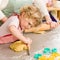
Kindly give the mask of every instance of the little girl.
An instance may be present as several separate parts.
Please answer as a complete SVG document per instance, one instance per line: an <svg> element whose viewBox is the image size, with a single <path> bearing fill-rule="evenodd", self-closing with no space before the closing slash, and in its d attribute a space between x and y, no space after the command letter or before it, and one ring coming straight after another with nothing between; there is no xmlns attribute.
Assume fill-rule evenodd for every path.
<svg viewBox="0 0 60 60"><path fill-rule="evenodd" d="M35 7L32 7L34 12L33 15L28 12L31 12L32 13L31 8L30 7L27 7L27 8L26 7L24 8L25 9L20 11L21 12L19 16L17 14L15 14L9 18L8 19L0 28L0 44L3 44L3 43L9 43L9 42L13 42L17 40L20 40L23 41L24 43L29 44L31 43L31 40L29 38L24 37L24 35L22 34L22 30L25 30L25 29L31 28L31 26L37 25L36 21L35 20L36 17L38 17L41 18L38 16L39 13L37 14L37 16L34 15L35 12L36 11L36 8ZM34 20L33 21L31 17L35 17L35 18L33 18ZM22 25L22 23L25 23L23 24L24 25L24 27L21 26ZM32 16L30 17L30 16ZM31 20L29 21L29 20ZM35 22L35 23L34 23ZM34 24L33 24L34 23ZM25 25L24 25L25 24Z"/></svg>
<svg viewBox="0 0 60 60"><path fill-rule="evenodd" d="M40 29L41 30L50 30L50 25L46 24L47 23L42 24L41 21L42 21L42 17L41 13L38 8L33 5L29 5L31 6L25 6L20 9L20 15L19 16L15 14L16 15L11 16L0 28L0 44L6 43L13 42L17 40L20 40L29 45L31 44L31 40L30 39L25 37L22 32L23 31L25 31L25 29L29 30L30 29L33 27L37 27L37 25ZM23 27L22 25L23 23Z"/></svg>

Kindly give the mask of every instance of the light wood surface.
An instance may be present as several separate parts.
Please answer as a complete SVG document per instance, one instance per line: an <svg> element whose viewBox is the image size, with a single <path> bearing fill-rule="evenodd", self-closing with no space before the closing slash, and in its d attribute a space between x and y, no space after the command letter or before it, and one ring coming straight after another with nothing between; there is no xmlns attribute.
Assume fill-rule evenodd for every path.
<svg viewBox="0 0 60 60"><path fill-rule="evenodd" d="M56 16L60 21L60 8L58 7L48 7L47 9L50 11L55 11L56 15Z"/></svg>

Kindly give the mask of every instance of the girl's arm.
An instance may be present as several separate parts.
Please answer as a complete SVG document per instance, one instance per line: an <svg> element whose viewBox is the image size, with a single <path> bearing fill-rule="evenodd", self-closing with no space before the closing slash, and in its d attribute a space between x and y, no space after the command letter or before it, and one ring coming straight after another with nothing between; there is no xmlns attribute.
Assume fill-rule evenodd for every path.
<svg viewBox="0 0 60 60"><path fill-rule="evenodd" d="M41 24L36 27L33 27L29 29L27 29L24 31L28 33L29 32L33 32L44 31L51 30L51 28L52 30L51 25L44 23ZM52 26L54 26L55 22L52 22ZM56 24L56 26L57 26L57 25Z"/></svg>
<svg viewBox="0 0 60 60"><path fill-rule="evenodd" d="M30 40L23 36L23 33L22 35L21 30L18 30L15 26L11 25L13 26L9 26L9 29L12 34L17 38L27 44L30 44L32 42Z"/></svg>
<svg viewBox="0 0 60 60"><path fill-rule="evenodd" d="M29 28L31 29L26 29L25 32L34 32L43 31L50 30L51 29L50 25L46 24L47 23L43 23L39 25L40 26Z"/></svg>

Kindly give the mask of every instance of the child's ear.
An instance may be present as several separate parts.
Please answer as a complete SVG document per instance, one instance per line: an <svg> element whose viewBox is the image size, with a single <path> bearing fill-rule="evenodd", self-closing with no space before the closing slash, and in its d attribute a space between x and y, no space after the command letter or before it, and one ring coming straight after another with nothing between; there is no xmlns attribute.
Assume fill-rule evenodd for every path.
<svg viewBox="0 0 60 60"><path fill-rule="evenodd" d="M20 16L19 14L19 18L21 19L24 19L25 12L22 12Z"/></svg>
<svg viewBox="0 0 60 60"><path fill-rule="evenodd" d="M24 17L25 13L24 11L21 15L22 19Z"/></svg>

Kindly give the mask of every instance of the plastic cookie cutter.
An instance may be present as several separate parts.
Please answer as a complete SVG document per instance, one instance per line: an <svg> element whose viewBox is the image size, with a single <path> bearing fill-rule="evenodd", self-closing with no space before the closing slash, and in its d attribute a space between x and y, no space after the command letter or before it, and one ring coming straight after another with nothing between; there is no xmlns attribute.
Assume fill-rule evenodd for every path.
<svg viewBox="0 0 60 60"><path fill-rule="evenodd" d="M44 54L50 54L51 53L50 48L44 48L43 53Z"/></svg>
<svg viewBox="0 0 60 60"><path fill-rule="evenodd" d="M57 48L53 48L52 51L52 53L57 53L57 51L58 53Z"/></svg>
<svg viewBox="0 0 60 60"><path fill-rule="evenodd" d="M41 54L37 53L39 54L35 54L34 57L36 59L37 59L43 55Z"/></svg>

